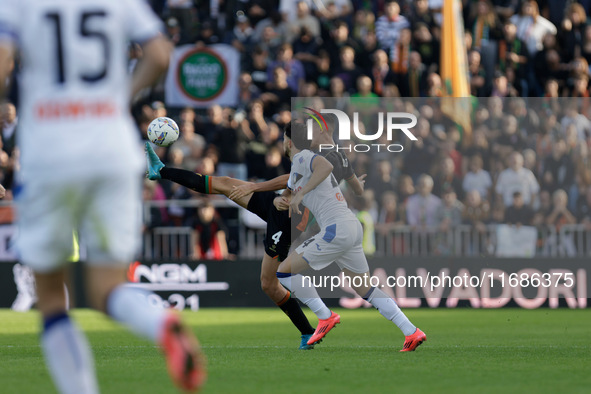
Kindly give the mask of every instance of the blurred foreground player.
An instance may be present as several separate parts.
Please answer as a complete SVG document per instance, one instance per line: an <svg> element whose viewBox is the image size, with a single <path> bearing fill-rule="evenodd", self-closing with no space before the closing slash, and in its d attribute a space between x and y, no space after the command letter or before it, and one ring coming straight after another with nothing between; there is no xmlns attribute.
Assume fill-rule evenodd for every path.
<svg viewBox="0 0 591 394"><path fill-rule="evenodd" d="M326 159L309 150L310 142L305 139L305 126L296 123L293 127L287 127L284 138L284 148L292 163L288 187L282 195L291 200L288 207L281 203L277 208L288 209L290 215L300 212L300 203L307 207L315 217L321 229L319 234L305 241L280 264L277 273L280 282L297 296L299 291L306 291L307 286L303 282L303 278L300 272L311 267L315 270L320 270L336 262L346 276L352 278L351 282L355 291L374 306L386 318L396 324L406 337L402 351L413 351L426 340L425 334L411 323L394 301L378 288L369 285L369 267L362 247L363 231L361 224L349 209L342 195L332 172L333 167ZM320 323L310 341L314 341L317 336L330 325L330 321ZM362 280L353 280L358 276ZM361 282L360 286L354 285Z"/></svg>
<svg viewBox="0 0 591 394"><path fill-rule="evenodd" d="M231 199L242 207L255 214L267 223L266 233L264 243L265 251L261 265L261 288L276 305L281 308L300 332L301 336L300 350L309 350L323 338L308 344L314 330L308 321L296 299L291 297L291 293L280 284L276 276L277 267L288 255L291 242L296 236L292 231L292 222L286 211L280 212L274 207L273 200L278 196L272 191L286 188L288 175L284 175L262 183L250 183L225 176L208 176L182 169L165 166L151 147L150 142L145 142L148 164L148 179L154 180L163 179L174 182L194 191L206 194L222 194ZM300 294L298 298L312 310L320 320L331 316L331 312L318 295L313 286L306 294ZM304 214L297 219L293 218L293 231L300 232L304 230L307 224L308 215ZM248 191L242 191L244 187L248 187ZM323 336L327 334L329 330L325 330ZM235 196L240 189L240 196Z"/></svg>
<svg viewBox="0 0 591 394"><path fill-rule="evenodd" d="M87 293L93 307L163 347L172 379L181 389L197 390L205 381L205 363L196 339L175 313L149 305L146 292L125 286L125 270L139 247L142 153L129 109L130 99L142 89L150 85L167 69L171 46L160 33L161 23L143 0L122 0L115 2L95 0L4 0L0 8L0 81L6 81L8 60L18 48L22 59L19 146L21 154L21 169L17 179L21 189L17 196L19 236L17 244L21 260L33 269L37 286L38 306L43 318L42 348L51 374L60 393L91 394L99 392L90 348L84 336L67 315L63 283L66 263L72 248L72 233L76 230L87 249ZM127 73L127 48L130 40L143 44L144 56L131 79Z"/></svg>

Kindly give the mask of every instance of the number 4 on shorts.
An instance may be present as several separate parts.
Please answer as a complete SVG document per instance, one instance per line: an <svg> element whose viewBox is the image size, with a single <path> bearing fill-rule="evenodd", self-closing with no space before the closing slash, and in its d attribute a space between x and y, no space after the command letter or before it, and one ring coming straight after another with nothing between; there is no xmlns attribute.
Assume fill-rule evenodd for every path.
<svg viewBox="0 0 591 394"><path fill-rule="evenodd" d="M271 237L274 242L274 244L277 244L280 240L281 234L282 236L282 231L279 231L276 233Z"/></svg>

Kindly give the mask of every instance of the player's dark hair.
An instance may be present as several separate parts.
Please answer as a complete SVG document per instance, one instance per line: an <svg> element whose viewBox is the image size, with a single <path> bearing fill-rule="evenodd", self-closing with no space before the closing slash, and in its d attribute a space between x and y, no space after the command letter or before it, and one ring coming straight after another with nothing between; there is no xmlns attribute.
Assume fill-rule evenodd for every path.
<svg viewBox="0 0 591 394"><path fill-rule="evenodd" d="M285 135L291 139L296 148L300 150L309 149L311 145L311 141L307 139L307 129L304 123L289 122L285 127Z"/></svg>

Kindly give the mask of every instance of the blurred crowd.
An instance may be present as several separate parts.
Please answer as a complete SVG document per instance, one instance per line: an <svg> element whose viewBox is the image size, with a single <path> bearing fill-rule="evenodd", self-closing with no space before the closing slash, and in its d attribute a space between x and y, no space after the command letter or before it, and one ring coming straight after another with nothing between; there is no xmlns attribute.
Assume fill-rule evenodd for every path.
<svg viewBox="0 0 591 394"><path fill-rule="evenodd" d="M443 83L439 73L442 0L322 0L172 0L150 2L161 15L173 44L204 46L219 43L233 45L241 54L238 106L231 108L214 105L205 110L166 107L163 82L132 109L140 130L145 131L150 121L159 116L171 116L181 128L181 138L169 148L157 150L165 164L211 175L227 175L246 180L266 180L289 172L289 161L282 155L282 128L292 120L291 97L334 97L345 103L377 103L379 98L413 97L399 102L404 111L417 114L419 121L413 131L419 141L400 141L405 150L397 154L380 152L373 154L346 152L357 174L369 173L363 197L348 196L348 200L364 221L382 235L402 224L415 228L435 226L445 230L463 222L483 231L487 224L547 225L582 224L591 230L591 134L589 86L589 63L591 59L591 24L587 24L591 1L462 0L471 95L482 98L473 102L471 136L443 114L436 99L442 95ZM149 227L183 225L199 229L201 258L216 258L237 252L237 215L233 209L196 210L174 205L153 210ZM13 152L16 115L13 104L3 104L0 119L3 147L0 157L5 182L9 189L17 152ZM178 200L201 198L176 184L146 182L145 200ZM130 69L141 55L140 46L130 46Z"/></svg>

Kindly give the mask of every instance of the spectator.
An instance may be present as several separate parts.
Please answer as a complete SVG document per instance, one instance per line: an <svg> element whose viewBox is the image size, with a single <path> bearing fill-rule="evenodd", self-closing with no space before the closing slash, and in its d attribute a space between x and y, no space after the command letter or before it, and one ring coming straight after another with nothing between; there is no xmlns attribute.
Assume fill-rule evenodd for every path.
<svg viewBox="0 0 591 394"><path fill-rule="evenodd" d="M519 94L513 85L509 83L507 76L497 71L493 80L493 86L491 96L504 97L517 97ZM513 72L511 69L509 72Z"/></svg>
<svg viewBox="0 0 591 394"><path fill-rule="evenodd" d="M365 190L361 196L354 196L354 208L356 212L356 217L362 225L363 231L363 238L362 245L364 253L369 257L373 256L376 250L375 237L375 221L373 217L370 213L371 208L374 203L374 194L369 190Z"/></svg>
<svg viewBox="0 0 591 394"><path fill-rule="evenodd" d="M414 32L419 29L419 25L423 25L428 31L436 29L436 23L434 19L433 15L429 10L429 0L416 0L410 17L410 24Z"/></svg>
<svg viewBox="0 0 591 394"><path fill-rule="evenodd" d="M248 17L252 23L253 26L257 26L261 22L269 17L273 16L274 14L280 17L280 15L275 8L277 6L277 2L274 0L248 0L247 3L248 3L246 11Z"/></svg>
<svg viewBox="0 0 591 394"><path fill-rule="evenodd" d="M515 74L515 78L514 85L523 97L528 95L527 79L525 73L528 53L525 45L517 36L517 29L515 25L509 21L505 21L503 29L503 36L498 43L498 65L501 72L507 73L507 69L512 69Z"/></svg>
<svg viewBox="0 0 591 394"><path fill-rule="evenodd" d="M351 94L355 92L356 84L358 78L362 75L362 71L355 63L355 53L352 47L345 46L341 48L340 53L340 65L337 69L335 76L340 78L343 82L345 91Z"/></svg>
<svg viewBox="0 0 591 394"><path fill-rule="evenodd" d="M532 225L533 218L534 216L534 212L530 206L524 205L524 200L522 194L518 191L513 192L513 197L512 204L505 210L504 219L504 223L514 225L518 227L523 225L528 226Z"/></svg>
<svg viewBox="0 0 591 394"><path fill-rule="evenodd" d="M295 93L299 92L301 85L305 79L305 73L304 68L301 62L293 58L293 49L291 44L283 44L279 50L276 61L270 63L268 67L268 79L273 80L275 76L274 74L277 68L281 68L285 73L287 84L291 90ZM268 84L267 88L271 88L272 84Z"/></svg>
<svg viewBox="0 0 591 394"><path fill-rule="evenodd" d="M376 229L380 234L384 235L398 226L404 225L404 212L401 212L398 203L398 199L396 193L389 189L382 194L380 207Z"/></svg>
<svg viewBox="0 0 591 394"><path fill-rule="evenodd" d="M463 204L457 200L456 194L451 188L444 191L442 197L442 204L440 204L436 212L436 219L439 232L436 242L435 249L435 254L448 255L454 251L454 243L451 234L455 227L461 224L462 220Z"/></svg>
<svg viewBox="0 0 591 394"><path fill-rule="evenodd" d="M186 121L180 123L180 138L174 143L174 148L181 151L183 156L182 162L179 165L175 163L175 167L178 167L193 171L197 168L198 163L202 156L205 146L205 139L200 135L195 133L195 127L193 122Z"/></svg>
<svg viewBox="0 0 591 394"><path fill-rule="evenodd" d="M308 80L312 80L316 71L316 64L318 60L318 52L319 50L318 39L313 37L305 26L301 28L299 36L293 43L294 57L297 60L301 62L304 68L304 72Z"/></svg>
<svg viewBox="0 0 591 394"><path fill-rule="evenodd" d="M499 199L503 202L506 207L513 206L514 192L519 192L525 204L532 206L540 189L537 179L531 171L523 168L523 156L517 152L513 152L509 158L509 167L502 171L499 176L495 189Z"/></svg>
<svg viewBox="0 0 591 394"><path fill-rule="evenodd" d="M471 26L472 38L473 36L472 48L479 49L490 41L499 39L501 34L499 23L491 3L487 0L480 0L473 4L470 18L467 25Z"/></svg>
<svg viewBox="0 0 591 394"><path fill-rule="evenodd" d="M478 190L470 190L466 195L466 202L462 214L463 223L466 224L471 225L473 229L480 233L484 233L486 230L486 225L490 217L490 205L488 201L482 198Z"/></svg>
<svg viewBox="0 0 591 394"><path fill-rule="evenodd" d="M480 198L486 201L490 200L491 193L490 192L492 185L492 180L489 173L483 169L483 161L481 155L474 155L469 160L469 170L464 177L462 184L462 189L466 194L474 190L478 192L480 196Z"/></svg>
<svg viewBox="0 0 591 394"><path fill-rule="evenodd" d="M409 66L406 73L398 76L399 85L401 94L404 97L421 97L426 95L427 75L427 68L422 62L420 52L412 51L409 56Z"/></svg>
<svg viewBox="0 0 591 394"><path fill-rule="evenodd" d="M441 200L436 196L431 193L433 188L433 179L428 174L424 174L419 177L417 184L417 193L409 197L406 207L407 223L415 229L424 228L428 226L434 226L438 224L437 218L436 214L441 204Z"/></svg>
<svg viewBox="0 0 591 394"><path fill-rule="evenodd" d="M193 0L166 0L168 13L170 16L166 24L170 27L171 23L178 31L179 36L183 36L179 43L188 43L194 36L193 27L195 23L194 17L195 13L195 8Z"/></svg>
<svg viewBox="0 0 591 394"><path fill-rule="evenodd" d="M525 140L518 129L518 121L513 115L508 115L503 118L501 135L496 140L493 146L493 153L497 154L502 159L506 158L513 150L519 151L525 148L526 144Z"/></svg>
<svg viewBox="0 0 591 394"><path fill-rule="evenodd" d="M582 40L582 44L580 56L584 57L590 65L591 63L591 25L585 25L584 31L584 35Z"/></svg>
<svg viewBox="0 0 591 394"><path fill-rule="evenodd" d="M517 35L526 45L530 57L533 57L536 53L542 49L542 40L545 35L549 33L553 35L557 35L557 29L552 23L540 15L537 2L532 0L527 0L522 3L520 13L517 15L513 15L510 19L512 23L516 25L517 29Z"/></svg>
<svg viewBox="0 0 591 394"><path fill-rule="evenodd" d="M471 94L475 96L485 96L485 84L486 74L484 68L481 64L481 57L480 53L476 50L470 50L468 57L468 71L470 75L470 82Z"/></svg>
<svg viewBox="0 0 591 394"><path fill-rule="evenodd" d="M412 42L412 46L416 52L418 52L421 57L422 61L425 65L425 67L430 69L432 65L439 63L440 53L440 48L437 44L433 35L426 24L420 23L413 29ZM412 52L409 61L412 62ZM422 1L426 2L426 0L419 0Z"/></svg>
<svg viewBox="0 0 591 394"><path fill-rule="evenodd" d="M238 102L237 109L241 110L245 110L251 103L261 95L261 91L253 82L251 74L244 72L240 74L238 82L239 89L238 96Z"/></svg>
<svg viewBox="0 0 591 394"><path fill-rule="evenodd" d="M288 34L287 41L291 43L300 32L302 27L305 27L311 36L315 38L320 37L320 23L318 19L310 13L310 7L306 1L298 1L296 7L295 19L287 19Z"/></svg>
<svg viewBox="0 0 591 394"><path fill-rule="evenodd" d="M400 32L399 38L395 44L391 47L390 53L391 67L394 73L398 76L404 75L408 72L409 62L409 57L411 50L411 39L412 37L410 29L402 29Z"/></svg>
<svg viewBox="0 0 591 394"><path fill-rule="evenodd" d="M265 116L271 116L278 112L279 108L285 105L290 105L292 97L296 94L290 86L287 80L287 72L282 68L278 66L273 70L272 81L269 85L267 92L261 94L260 98L263 102L265 107Z"/></svg>
<svg viewBox="0 0 591 394"><path fill-rule="evenodd" d="M238 127L238 123L229 109L224 109L221 127L213 138L213 144L219 148L219 162L217 168L217 174L220 176L227 176L243 180L247 180L247 167L245 163L245 159L247 146L247 141L253 136L244 134L244 129Z"/></svg>
<svg viewBox="0 0 591 394"><path fill-rule="evenodd" d="M563 225L571 225L576 223L576 219L568 209L568 195L564 190L558 189L552 194L553 210L546 218L546 224L555 228L556 232L558 233ZM546 242L546 247L549 248L553 247L552 243L556 243L557 248L560 255L573 256L576 254L576 249L572 235L573 234L565 234L558 238L554 233Z"/></svg>
<svg viewBox="0 0 591 394"><path fill-rule="evenodd" d="M358 42L361 42L370 32L374 32L375 28L375 15L371 12L367 10L363 9L358 9L355 13L353 26L351 34L352 38Z"/></svg>
<svg viewBox="0 0 591 394"><path fill-rule="evenodd" d="M16 136L16 132L18 123L18 119L15 104L8 102L0 104L0 126L2 150L10 156L15 148Z"/></svg>
<svg viewBox="0 0 591 394"><path fill-rule="evenodd" d="M442 97L443 93L443 87L441 78L438 73L433 72L427 75L427 92L426 97Z"/></svg>
<svg viewBox="0 0 591 394"><path fill-rule="evenodd" d="M456 193L450 188L442 192L442 204L440 204L436 212L436 220L440 231L446 232L454 229L454 228L462 223L462 214L464 207L462 203L457 198Z"/></svg>
<svg viewBox="0 0 591 394"><path fill-rule="evenodd" d="M376 108L379 104L379 98L372 90L372 82L371 78L365 75L360 75L357 80L357 91L351 95L351 104L358 110L365 112Z"/></svg>
<svg viewBox="0 0 591 394"><path fill-rule="evenodd" d="M444 193L449 190L453 191L457 199L458 194L461 200L463 196L462 181L455 172L455 165L453 159L448 156L441 160L439 170L435 176L434 183L433 194L439 197L443 198Z"/></svg>
<svg viewBox="0 0 591 394"><path fill-rule="evenodd" d="M276 10L269 10L269 16L255 24L255 30L253 36L253 41L258 43L264 40L265 33L264 32L268 30L268 43L272 42L278 47L282 43L287 41L287 24L283 20L280 13Z"/></svg>
<svg viewBox="0 0 591 394"><path fill-rule="evenodd" d="M404 16L400 15L400 5L395 1L388 1L385 6L384 12L386 13L377 19L376 24L376 35L379 47L387 51L394 47L399 40L401 31L410 27L408 20Z"/></svg>
<svg viewBox="0 0 591 394"><path fill-rule="evenodd" d="M580 56L581 52L584 35L584 31L587 18L585 10L581 4L575 3L571 3L565 11L565 16L562 22L562 29L559 30L559 36L563 53L565 56L565 61L570 62L576 57Z"/></svg>
<svg viewBox="0 0 591 394"><path fill-rule="evenodd" d="M257 46L254 50L252 54L251 61L246 67L246 71L251 77L254 85L261 91L267 90L266 89L271 80L268 75L268 61L269 59L268 52L264 50L261 46Z"/></svg>
<svg viewBox="0 0 591 394"><path fill-rule="evenodd" d="M341 49L345 47L349 47L353 49L356 54L361 50L359 43L350 36L348 25L342 21L336 21L333 28L330 32L330 40L325 43L326 50L330 58L331 70L333 73L337 71L337 66L340 62L340 57Z"/></svg>
<svg viewBox="0 0 591 394"><path fill-rule="evenodd" d="M349 20L353 12L353 8L351 0L329 0L324 8L320 7L315 13L321 18L330 20L334 20L338 19L343 20Z"/></svg>
<svg viewBox="0 0 591 394"><path fill-rule="evenodd" d="M558 231L562 225L569 224L576 224L576 219L568 209L568 196L566 192L562 189L558 189L552 193L553 211L547 216L546 220L546 224L555 226Z"/></svg>
<svg viewBox="0 0 591 394"><path fill-rule="evenodd" d="M584 193L580 195L577 201L576 208L576 215L578 219L579 223L585 225L586 230L591 230L591 186L588 186Z"/></svg>
<svg viewBox="0 0 591 394"><path fill-rule="evenodd" d="M254 30L251 26L250 22L248 18L243 11L238 11L236 18L236 24L233 29L230 35L229 41L231 45L243 54L249 53L254 42L253 38L254 34Z"/></svg>
<svg viewBox="0 0 591 394"><path fill-rule="evenodd" d="M208 20L206 20L200 25L200 29L196 39L196 46L206 46L215 44L220 43L221 39L216 31L214 24Z"/></svg>
<svg viewBox="0 0 591 394"><path fill-rule="evenodd" d="M380 201L384 193L395 190L396 182L393 176L392 172L392 164L390 160L380 160L377 164L377 172L371 172L364 188L373 190L377 200Z"/></svg>
<svg viewBox="0 0 591 394"><path fill-rule="evenodd" d="M546 219L552 211L552 205L551 196L549 192L545 190L541 190L539 197L540 202L539 207L535 213L532 223L535 226L546 226Z"/></svg>
<svg viewBox="0 0 591 394"><path fill-rule="evenodd" d="M329 96L331 74L330 71L331 65L330 58L325 50L320 50L317 59L316 64L316 68L314 73L309 79L316 83L318 87L320 96L325 97Z"/></svg>
<svg viewBox="0 0 591 394"><path fill-rule="evenodd" d="M419 117L416 128L415 128L417 140L412 143L409 151L404 160L404 167L409 175L415 180L420 174L430 172L434 159L438 149L437 142L431 131L431 127L429 121L423 117Z"/></svg>
<svg viewBox="0 0 591 394"><path fill-rule="evenodd" d="M572 157L566 153L566 144L564 140L561 139L554 142L552 146L552 155L545 160L543 166L543 175L541 181L541 187L551 193L559 189L569 190L574 183L575 171Z"/></svg>
<svg viewBox="0 0 591 394"><path fill-rule="evenodd" d="M229 258L228 249L228 245L226 241L226 231L225 226L212 204L209 200L204 200L203 204L197 211L197 215L193 215L194 219L193 223L196 233L196 241L193 258L200 260L221 260Z"/></svg>
<svg viewBox="0 0 591 394"><path fill-rule="evenodd" d="M393 78L391 74L389 65L388 60L388 56L385 51L380 49L375 52L373 56L373 64L371 76L373 81L374 87L374 91L377 95L382 96L383 94L384 85L386 84L388 77Z"/></svg>
<svg viewBox="0 0 591 394"><path fill-rule="evenodd" d="M566 105L565 114L561 121L561 126L563 133L563 137L566 136L566 130L571 124L574 125L577 135L578 141L583 142L587 140L587 136L591 135L591 121L582 114L579 111L577 100L574 100Z"/></svg>

